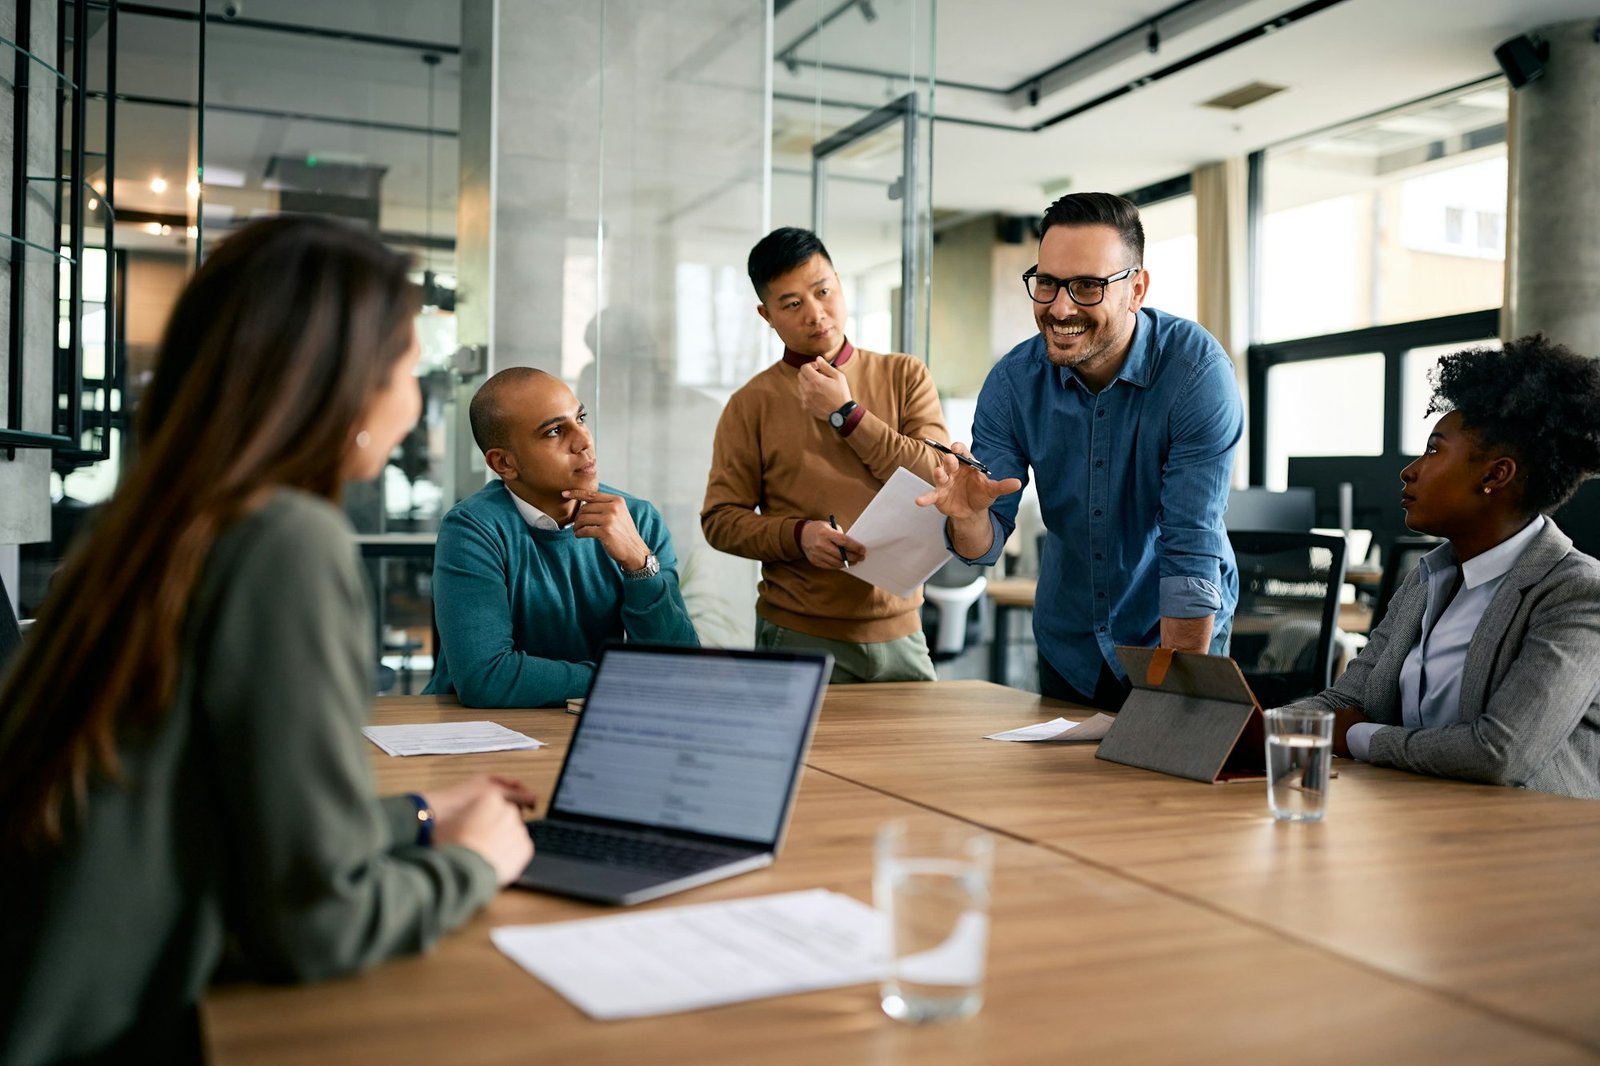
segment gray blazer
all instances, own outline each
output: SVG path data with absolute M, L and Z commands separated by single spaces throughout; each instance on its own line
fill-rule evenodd
M 1372 763 L 1433 775 L 1514 786 L 1577 797 L 1600 798 L 1600 562 L 1574 549 L 1571 540 L 1548 520 L 1503 581 L 1479 622 L 1468 650 L 1461 685 L 1461 721 L 1443 728 L 1403 728 L 1398 676 L 1405 658 L 1419 640 L 1427 593 L 1416 570 L 1398 587 L 1384 619 L 1370 636 L 1368 644 L 1333 687 L 1299 705 L 1328 708 L 1360 707 L 1368 719 L 1386 726 L 1372 734 L 1368 752 Z

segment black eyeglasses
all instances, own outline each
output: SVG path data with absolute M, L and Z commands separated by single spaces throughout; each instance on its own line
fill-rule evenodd
M 1141 269 L 1137 264 L 1107 277 L 1081 276 L 1062 279 L 1039 273 L 1037 266 L 1031 268 L 1022 275 L 1029 296 L 1036 303 L 1049 304 L 1054 302 L 1063 286 L 1069 297 L 1077 305 L 1086 307 L 1097 305 L 1103 301 L 1107 286 L 1130 277 Z

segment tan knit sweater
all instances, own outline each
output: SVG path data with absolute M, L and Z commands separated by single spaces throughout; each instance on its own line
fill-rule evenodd
M 706 539 L 713 548 L 763 562 L 756 612 L 772 623 L 811 635 L 860 643 L 894 640 L 919 630 L 921 595 L 897 598 L 842 571 L 820 569 L 805 561 L 794 531 L 801 520 L 827 521 L 830 514 L 847 530 L 897 468 L 902 467 L 931 482 L 937 454 L 921 440 L 925 436 L 949 443 L 936 391 L 926 365 L 908 355 L 872 353 L 858 348 L 841 366 L 853 398 L 867 413 L 846 437 L 806 411 L 798 398 L 797 369 L 781 361 L 759 373 L 731 397 L 718 422 L 702 519 Z

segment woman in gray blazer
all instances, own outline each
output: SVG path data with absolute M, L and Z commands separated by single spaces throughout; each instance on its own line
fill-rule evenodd
M 1365 649 L 1333 687 L 1303 704 L 1335 710 L 1334 753 L 1415 772 L 1600 799 L 1600 562 L 1578 551 L 1548 516 L 1588 477 L 1600 471 L 1600 364 L 1537 335 L 1511 342 L 1502 350 L 1472 349 L 1443 357 L 1433 376 L 1435 390 L 1427 413 L 1443 411 L 1422 455 L 1401 472 L 1401 503 L 1410 529 L 1446 539 L 1402 583 Z

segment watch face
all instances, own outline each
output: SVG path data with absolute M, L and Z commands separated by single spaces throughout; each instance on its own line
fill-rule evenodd
M 835 412 L 829 415 L 829 421 L 832 426 L 836 428 L 842 427 L 846 417 L 837 412 Z

